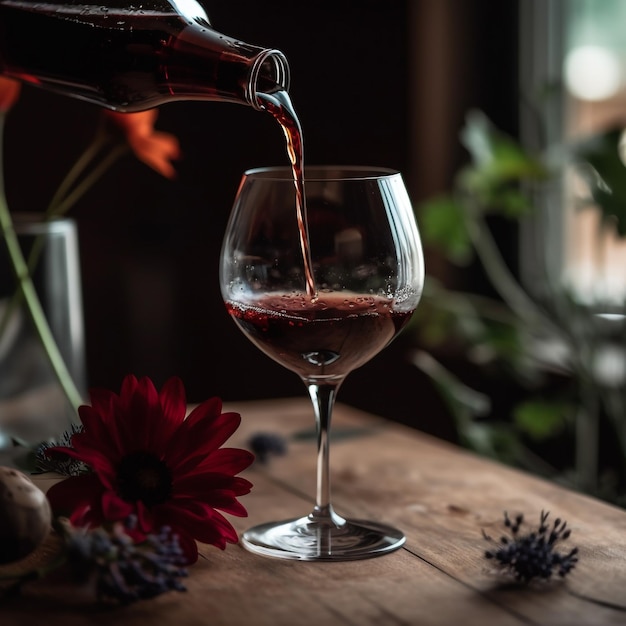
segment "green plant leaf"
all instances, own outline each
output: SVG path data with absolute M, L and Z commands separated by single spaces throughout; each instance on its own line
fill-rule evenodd
M 424 243 L 436 245 L 442 249 L 452 262 L 462 265 L 467 264 L 473 257 L 472 247 L 464 217 L 464 208 L 451 195 L 441 195 L 421 204 L 418 208 L 421 233 Z
M 487 213 L 500 214 L 513 219 L 529 214 L 532 210 L 533 206 L 526 195 L 520 191 L 520 183 L 543 180 L 549 178 L 549 171 L 542 161 L 525 151 L 518 142 L 496 128 L 481 111 L 470 111 L 466 119 L 466 123 L 461 132 L 461 141 L 470 153 L 471 163 L 458 172 L 455 183 L 460 193 L 471 201 L 472 210 Z
M 543 440 L 556 435 L 563 431 L 567 421 L 567 417 L 571 409 L 570 405 L 564 402 L 552 401 L 530 400 L 517 406 L 513 412 L 513 420 L 517 427 L 523 432 L 535 440 Z
M 482 111 L 472 110 L 467 115 L 465 125 L 461 132 L 461 141 L 470 153 L 473 162 L 474 182 L 480 186 L 488 188 L 494 184 L 529 179 L 544 179 L 548 174 L 547 169 L 542 162 L 525 151 L 518 142 L 495 127 Z
M 517 435 L 507 425 L 485 421 L 480 421 L 466 424 L 458 432 L 460 442 L 464 446 L 483 456 L 514 466 L 520 466 L 522 455 L 522 446 Z
M 521 344 L 523 332 L 521 328 L 516 325 L 507 325 L 500 323 L 485 323 L 485 331 L 483 341 L 487 342 L 500 357 L 511 360 L 516 360 L 520 354 L 525 353 L 525 346 Z
M 576 164 L 578 171 L 587 183 L 591 197 L 601 210 L 605 221 L 615 222 L 619 236 L 626 236 L 626 166 L 620 154 L 620 143 L 624 131 L 623 128 L 612 128 L 605 132 L 580 141 L 572 145 L 570 153 Z

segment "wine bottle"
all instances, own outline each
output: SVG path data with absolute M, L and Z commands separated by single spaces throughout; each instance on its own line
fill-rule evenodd
M 112 109 L 126 112 L 139 111 L 177 100 L 207 100 L 233 102 L 264 109 L 264 101 L 258 95 L 285 92 L 289 89 L 289 67 L 285 56 L 278 50 L 251 45 L 222 34 L 213 29 L 205 10 L 194 0 L 148 0 L 136 5 L 124 0 L 105 0 L 106 4 L 89 0 L 0 0 L 0 74 Z

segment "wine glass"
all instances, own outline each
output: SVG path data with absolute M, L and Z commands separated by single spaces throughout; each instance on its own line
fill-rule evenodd
M 317 494 L 312 513 L 296 519 L 265 523 L 245 531 L 240 539 L 247 550 L 267 556 L 314 561 L 335 561 L 361 559 L 380 555 L 401 547 L 406 540 L 401 530 L 373 521 L 346 519 L 336 513 L 331 503 L 329 443 L 332 410 L 338 390 L 348 374 L 371 359 L 391 342 L 408 322 L 420 299 L 424 278 L 423 253 L 414 214 L 401 174 L 389 169 L 354 166 L 310 166 L 305 169 L 303 202 L 290 167 L 253 168 L 243 174 L 225 233 L 220 260 L 220 287 L 227 311 L 247 338 L 267 355 L 299 376 L 307 387 L 315 413 L 317 432 Z

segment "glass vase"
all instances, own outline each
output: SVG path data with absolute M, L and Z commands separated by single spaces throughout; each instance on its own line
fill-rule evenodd
M 41 442 L 56 438 L 79 419 L 66 397 L 43 347 L 21 295 L 16 297 L 16 281 L 4 241 L 0 247 L 0 463 L 9 464 L 8 460 L 22 445 L 33 446 Z M 25 259 L 31 258 L 31 276 L 51 331 L 75 385 L 83 398 L 86 394 L 86 367 L 81 279 L 77 230 L 75 222 L 69 218 L 60 218 L 46 221 L 38 213 L 19 213 L 13 215 L 14 225 Z

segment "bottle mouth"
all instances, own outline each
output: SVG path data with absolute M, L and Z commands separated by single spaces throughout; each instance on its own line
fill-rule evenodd
M 264 105 L 258 98 L 258 93 L 265 93 L 269 94 L 281 91 L 288 91 L 290 84 L 290 72 L 288 62 L 283 53 L 275 49 L 265 49 L 256 58 L 251 69 L 246 95 L 246 99 L 251 106 L 258 110 L 264 109 Z

